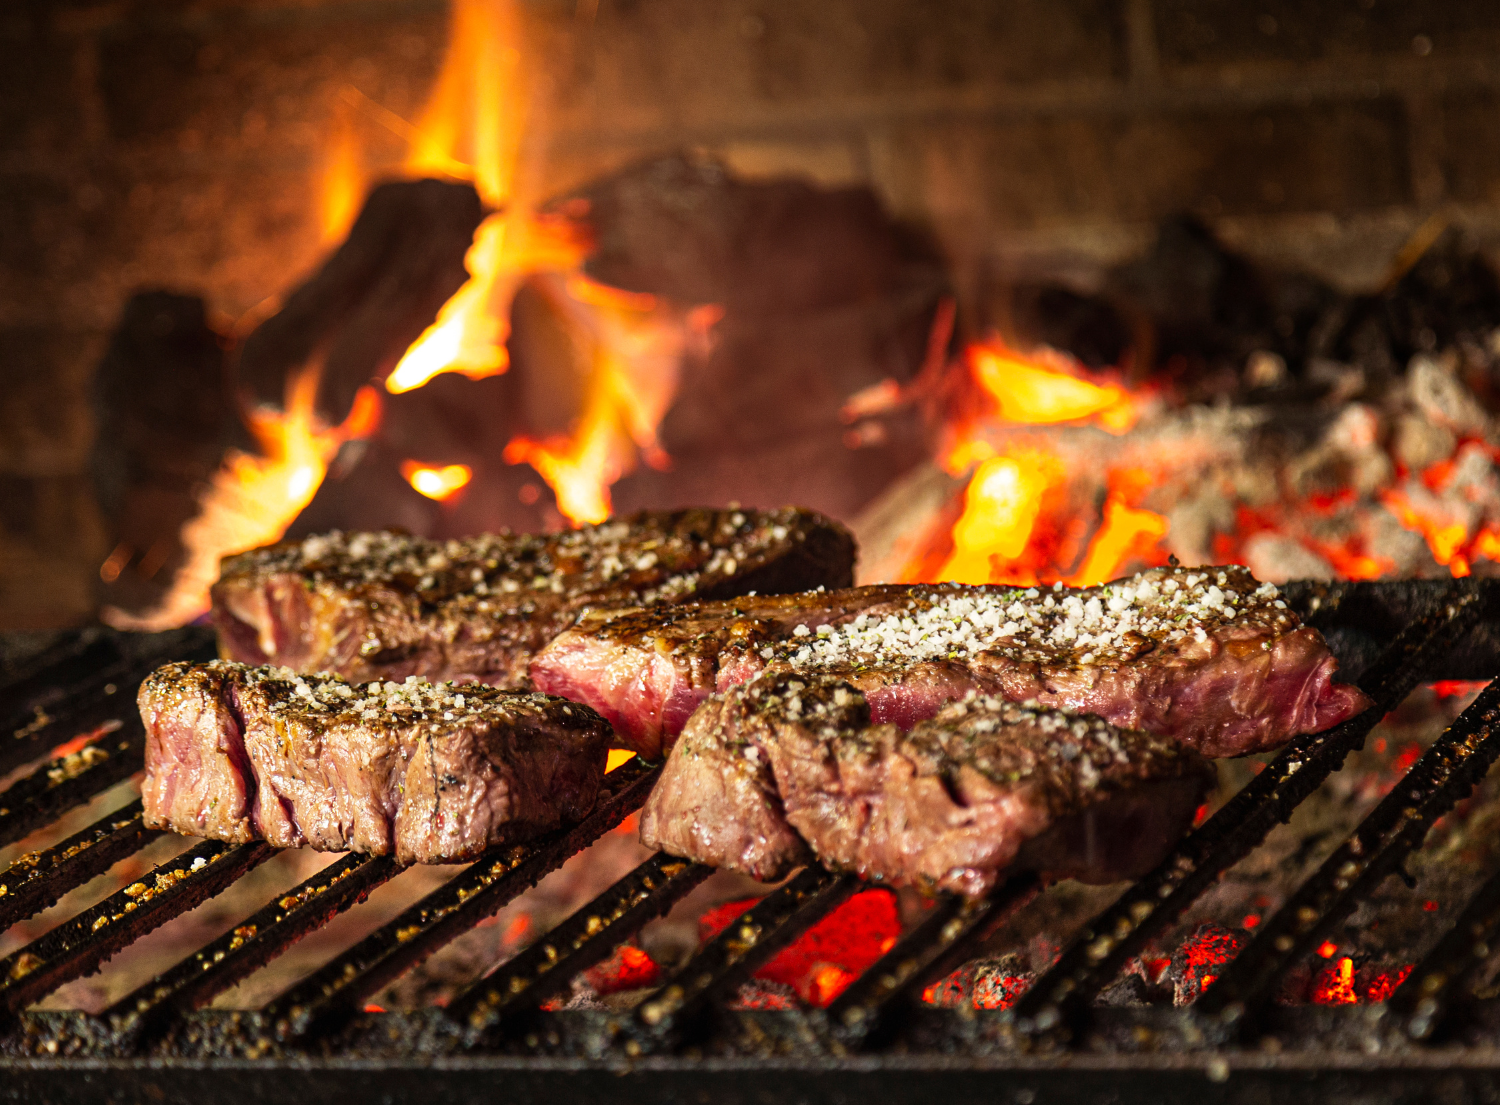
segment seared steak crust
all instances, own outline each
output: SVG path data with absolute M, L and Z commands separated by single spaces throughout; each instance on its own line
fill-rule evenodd
M 394 854 L 400 862 L 460 862 L 497 844 L 523 839 L 585 815 L 595 803 L 607 756 L 608 728 L 590 709 L 547 696 L 506 691 L 483 685 L 438 685 L 413 677 L 402 683 L 354 685 L 340 679 L 216 661 L 206 664 L 174 663 L 156 671 L 141 687 L 139 705 L 148 735 L 143 800 L 148 826 L 238 842 L 261 838 L 278 847 L 308 845 L 318 850 Z
M 1337 664 L 1317 630 L 1301 626 L 1271 584 L 1258 584 L 1244 567 L 1202 569 L 1154 569 L 1115 583 L 1083 589 L 945 585 L 883 586 L 770 598 L 752 598 L 586 617 L 537 656 L 531 674 L 537 687 L 588 703 L 608 718 L 626 744 L 649 758 L 668 748 L 695 705 L 713 691 L 746 682 L 766 670 L 840 676 L 867 695 L 874 720 L 908 728 L 971 691 L 1099 716 L 1117 725 L 1164 734 L 1213 757 L 1273 749 L 1296 733 L 1320 731 L 1368 708 L 1369 700 L 1357 688 L 1333 682 Z
M 527 666 L 532 656 L 588 607 L 613 608 L 850 584 L 854 544 L 844 527 L 811 512 L 788 508 L 780 511 L 696 510 L 650 513 L 554 535 L 496 534 L 443 542 L 389 533 L 327 534 L 230 557 L 211 593 L 221 656 L 252 664 L 276 664 L 304 672 L 328 671 L 359 682 L 421 676 L 435 681 L 480 682 L 527 690 Z
M 1114 727 L 1094 716 L 1081 717 L 989 697 L 965 698 L 904 733 L 892 724 L 869 726 L 866 699 L 843 680 L 775 673 L 711 698 L 693 718 L 642 813 L 641 834 L 646 845 L 767 879 L 779 878 L 814 854 L 825 864 L 886 884 L 983 894 L 1008 867 L 1039 868 L 1051 876 L 1106 882 L 1138 874 L 1154 865 L 1188 825 L 1214 775 L 1208 762 L 1169 739 Z M 742 787 L 721 786 L 725 777 L 746 781 Z

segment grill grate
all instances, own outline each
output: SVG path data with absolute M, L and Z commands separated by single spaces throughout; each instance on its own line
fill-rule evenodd
M 444 1009 L 392 1015 L 360 1011 L 383 986 L 501 908 L 642 805 L 657 771 L 635 760 L 610 774 L 596 810 L 580 824 L 482 858 L 253 1014 L 204 1010 L 204 1006 L 400 873 L 390 859 L 351 855 L 318 872 L 96 1016 L 26 1010 L 143 935 L 217 894 L 274 854 L 268 846 L 199 843 L 0 961 L 0 1072 L 22 1097 L 87 1099 L 153 1085 L 170 1100 L 226 1093 L 204 1076 L 235 1070 L 238 1094 L 348 1095 L 361 1078 L 390 1097 L 430 1095 L 438 1081 L 459 1095 L 506 1071 L 516 1099 L 646 1095 L 673 1088 L 736 1100 L 779 1095 L 875 1092 L 890 1100 L 930 1098 L 938 1076 L 949 1095 L 993 1098 L 998 1070 L 1016 1102 L 1052 1087 L 1078 1099 L 1201 1100 L 1204 1077 L 1265 1091 L 1282 1083 L 1318 1095 L 1365 1078 L 1382 1099 L 1435 1100 L 1433 1040 L 1452 1040 L 1483 1019 L 1470 988 L 1500 929 L 1499 871 L 1383 1007 L 1279 1008 L 1270 1002 L 1280 979 L 1422 844 L 1431 825 L 1471 791 L 1500 753 L 1500 681 L 1483 692 L 1189 1008 L 1106 1009 L 1093 1001 L 1134 957 L 1339 768 L 1381 718 L 1424 680 L 1500 672 L 1497 591 L 1479 580 L 1450 583 L 1289 585 L 1286 596 L 1323 629 L 1377 706 L 1331 731 L 1295 741 L 1147 876 L 1091 921 L 1007 1014 L 922 1008 L 921 990 L 950 972 L 1039 889 L 1034 876 L 1016 876 L 975 902 L 946 896 L 824 1011 L 767 1013 L 730 1008 L 736 989 L 752 972 L 859 888 L 857 880 L 810 867 L 739 917 L 629 1013 L 542 1013 L 542 1006 L 709 876 L 707 867 L 656 855 Z M 116 722 L 81 751 L 55 757 L 0 792 L 0 843 L 12 843 L 140 770 L 144 733 L 129 707 L 142 678 L 164 661 L 212 654 L 203 630 L 132 638 L 88 630 L 0 686 L 0 715 L 12 737 L 0 750 L 0 769 L 12 771 L 51 745 Z M 138 800 L 0 873 L 0 922 L 8 926 L 33 915 L 162 835 L 143 826 Z M 1494 1047 L 1445 1055 L 1458 1094 L 1500 1068 Z M 1319 1058 L 1243 1045 L 1279 1034 L 1323 1041 Z M 102 1071 L 130 1072 L 112 1090 Z M 339 1069 L 352 1081 L 319 1081 Z

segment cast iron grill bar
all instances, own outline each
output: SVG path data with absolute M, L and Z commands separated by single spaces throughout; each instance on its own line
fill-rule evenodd
M 877 1045 L 902 1011 L 915 1003 L 925 988 L 958 968 L 1007 915 L 1030 899 L 1042 884 L 1034 872 L 1007 879 L 983 898 L 969 899 L 953 894 L 943 895 L 920 922 L 830 1004 L 824 1014 L 833 1039 L 846 1051 Z
M 1018 1001 L 1013 1010 L 1015 1025 L 1023 1035 L 1046 1035 L 1055 1043 L 1069 1042 L 1089 1003 L 1149 941 L 1181 916 L 1220 875 L 1252 850 L 1360 746 L 1370 730 L 1414 689 L 1427 662 L 1472 628 L 1483 609 L 1483 594 L 1474 587 L 1455 588 L 1449 601 L 1408 625 L 1358 682 L 1376 703 L 1371 709 L 1327 731 L 1297 738 L 1211 818 L 1176 846 L 1156 869 L 1133 885 L 1110 907 L 1088 924 L 1057 961 Z
M 0 931 L 51 906 L 63 896 L 162 835 L 162 830 L 145 828 L 141 801 L 137 799 L 52 847 L 20 856 L 0 877 Z
M 861 884 L 854 876 L 833 874 L 818 866 L 810 866 L 730 923 L 719 935 L 699 949 L 669 981 L 641 1002 L 633 1014 L 616 1022 L 628 1055 L 670 1049 L 714 1027 L 713 1008 L 723 1005 L 754 970 L 856 891 Z
M 18 720 L 34 716 L 35 711 L 61 699 L 69 689 L 81 685 L 95 673 L 120 662 L 121 656 L 118 639 L 103 627 L 90 627 L 67 634 L 66 638 L 12 669 L 0 684 L 0 724 L 6 730 L 14 729 Z
M 357 903 L 402 870 L 390 857 L 354 853 L 327 867 L 292 889 L 288 890 L 228 932 L 125 997 L 104 1012 L 103 1017 L 119 1042 L 136 1041 L 167 1029 L 173 1021 L 205 1005 L 302 939 Z
M 160 665 L 175 660 L 208 661 L 216 655 L 211 631 L 197 628 L 154 636 L 148 647 L 124 648 L 125 658 L 80 678 L 60 684 L 67 693 L 42 705 L 34 705 L 34 699 L 5 704 L 6 720 L 0 724 L 0 732 L 6 739 L 0 747 L 0 772 L 9 771 L 37 755 L 37 750 L 98 728 L 101 724 L 135 712 L 135 701 L 141 682 Z
M 574 977 L 606 958 L 646 923 L 665 912 L 713 872 L 711 867 L 658 853 L 606 890 L 541 939 L 460 995 L 447 1007 L 446 1014 L 464 1028 L 470 1045 L 492 1038 L 567 987 Z
M 458 935 L 495 912 L 615 826 L 643 804 L 661 769 L 644 765 L 637 757 L 608 774 L 594 811 L 582 821 L 523 844 L 495 849 L 268 1005 L 264 1012 L 277 1037 L 285 1042 L 330 1029 L 351 1016 L 368 997 Z
M 1401 1033 L 1413 1040 L 1437 1039 L 1454 1009 L 1470 997 L 1476 973 L 1493 952 L 1496 934 L 1500 931 L 1500 871 L 1496 871 L 1473 897 L 1453 926 L 1432 948 L 1388 1001 L 1387 1010 Z
M 1249 1019 L 1273 996 L 1275 985 L 1284 972 L 1310 952 L 1333 928 L 1421 845 L 1433 823 L 1472 791 L 1500 754 L 1500 682 L 1492 682 L 1426 752 L 1348 838 L 1260 929 L 1195 1005 L 1195 1012 L 1206 1018 L 1218 1018 L 1224 1028 Z
M 145 739 L 143 726 L 138 716 L 126 719 L 120 727 L 90 742 L 77 752 L 48 761 L 17 781 L 0 795 L 0 846 L 14 842 L 40 827 L 53 821 L 64 812 L 91 799 L 142 768 Z
M 158 866 L 137 881 L 0 961 L 0 1013 L 10 1017 L 65 983 L 90 972 L 124 946 L 214 896 L 274 853 L 264 842 L 235 846 L 216 841 L 205 841 Z

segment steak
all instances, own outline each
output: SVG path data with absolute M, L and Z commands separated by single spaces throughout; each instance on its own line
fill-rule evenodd
M 1371 701 L 1355 687 L 1334 682 L 1337 663 L 1317 630 L 1302 626 L 1271 584 L 1260 584 L 1242 567 L 1161 568 L 1102 586 L 1080 589 L 945 585 L 879 586 L 790 596 L 756 597 L 586 616 L 537 655 L 530 672 L 536 687 L 589 704 L 609 720 L 622 742 L 647 758 L 661 756 L 705 697 L 768 671 L 792 671 L 843 678 L 867 696 L 874 721 L 909 728 L 965 694 L 979 693 L 1102 717 L 1114 725 L 1166 735 L 1209 756 L 1241 755 L 1275 748 L 1297 733 L 1321 731 L 1367 709 Z
M 222 660 L 203 664 L 175 663 L 157 670 L 142 685 L 138 700 L 147 735 L 143 805 L 148 826 L 238 843 L 260 838 L 276 846 L 395 855 L 399 862 L 447 863 L 470 859 L 494 845 L 522 840 L 586 815 L 595 802 L 605 768 L 609 731 L 602 719 L 586 707 L 543 695 L 506 691 L 485 685 L 437 685 L 412 676 L 402 683 L 355 685 L 333 676 L 309 676 Z
M 871 724 L 867 698 L 844 680 L 774 673 L 709 699 L 689 722 L 641 816 L 641 838 L 645 845 L 770 881 L 817 856 L 824 865 L 890 885 L 982 895 L 1008 869 L 1034 869 L 1051 878 L 1072 877 L 1099 884 L 1137 876 L 1155 866 L 1190 823 L 1215 775 L 1209 762 L 1171 739 L 1113 727 L 1102 720 L 984 696 L 961 699 L 905 733 L 894 724 Z
M 403 680 L 412 674 L 441 682 L 482 682 L 513 689 L 530 689 L 526 671 L 533 654 L 574 621 L 582 610 L 850 585 L 854 542 L 844 527 L 812 512 L 790 509 L 766 512 L 705 509 L 650 513 L 554 535 L 496 534 L 442 542 L 392 533 L 326 534 L 226 558 L 211 596 L 221 656 L 251 664 L 276 664 L 304 672 L 328 671 L 358 682 Z

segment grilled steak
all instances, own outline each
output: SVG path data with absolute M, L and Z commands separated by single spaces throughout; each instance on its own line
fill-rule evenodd
M 882 586 L 790 596 L 758 597 L 586 616 L 535 657 L 530 672 L 537 688 L 587 703 L 609 720 L 624 743 L 650 759 L 668 749 L 694 708 L 713 691 L 746 682 L 762 672 L 786 670 L 844 678 L 867 696 L 874 720 L 907 728 L 972 691 L 1102 717 L 1113 724 L 1167 735 L 1209 756 L 1237 755 L 1275 748 L 1298 732 L 1317 732 L 1367 709 L 1370 700 L 1356 688 L 1332 681 L 1337 664 L 1317 630 L 1301 626 L 1271 584 L 1258 584 L 1245 568 L 1155 569 L 1115 583 L 1084 589 L 946 585 Z
M 848 585 L 852 581 L 853 539 L 842 526 L 808 511 L 786 509 L 772 512 L 696 510 L 646 514 L 559 534 L 540 536 L 504 533 L 442 542 L 389 533 L 327 534 L 227 558 L 211 596 L 222 656 L 252 664 L 277 664 L 303 672 L 328 671 L 359 682 L 421 676 L 435 681 L 478 682 L 527 690 L 527 666 L 534 653 L 564 629 L 586 607 L 608 608 Z
M 143 683 L 138 700 L 147 735 L 143 800 L 147 825 L 236 843 L 261 838 L 276 846 L 395 855 L 400 862 L 446 863 L 468 859 L 497 844 L 524 839 L 587 814 L 597 796 L 607 757 L 608 727 L 591 709 L 553 698 L 477 685 L 439 685 L 412 677 L 403 683 L 354 685 L 335 677 L 300 676 L 285 669 L 253 668 L 226 660 L 202 664 L 175 663 L 159 669 Z
M 1009 868 L 1039 869 L 1049 876 L 1108 882 L 1149 871 L 1188 825 L 1214 775 L 1210 764 L 1170 739 L 1116 728 L 1096 717 L 1079 717 L 989 697 L 966 697 L 906 732 L 891 724 L 870 726 L 866 698 L 843 680 L 776 673 L 711 698 L 691 718 L 641 816 L 641 838 L 646 845 L 767 880 L 780 878 L 815 854 L 824 864 L 887 884 L 982 894 Z

